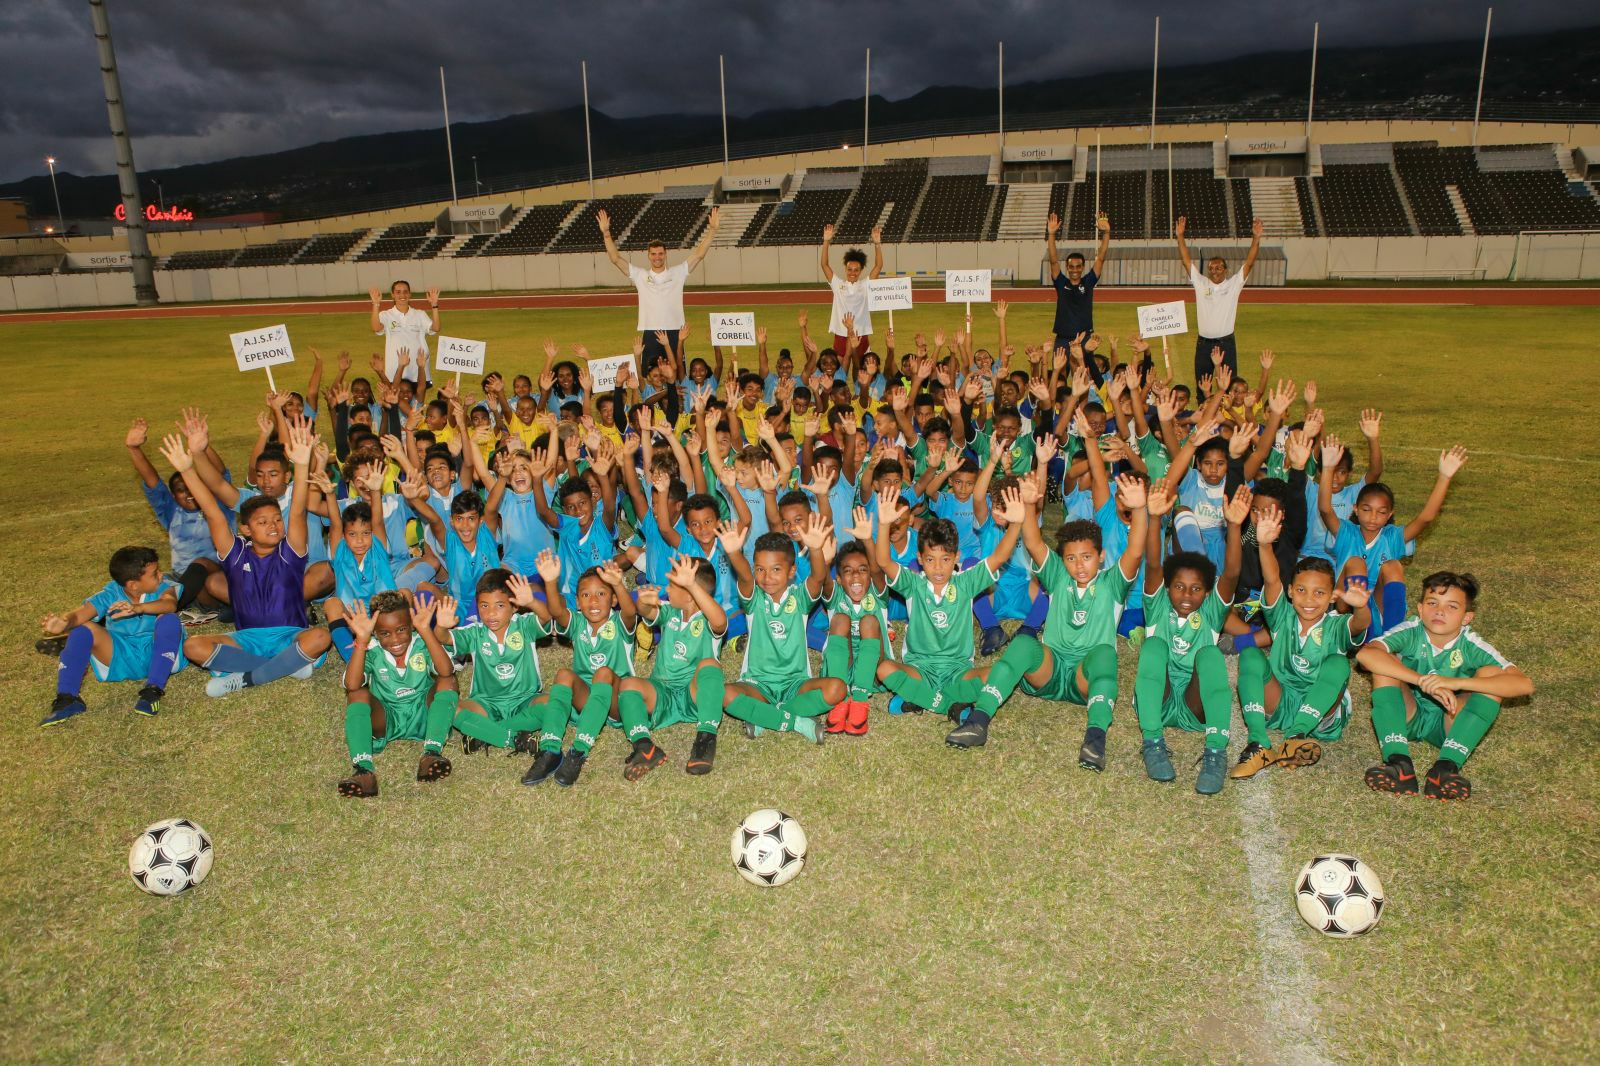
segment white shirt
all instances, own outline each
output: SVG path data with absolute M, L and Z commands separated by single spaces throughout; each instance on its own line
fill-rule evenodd
M 1190 276 L 1196 295 L 1196 328 L 1200 337 L 1214 339 L 1224 338 L 1234 332 L 1238 302 L 1245 283 L 1245 276 L 1241 270 L 1219 283 L 1214 283 L 1191 264 Z
M 685 261 L 657 272 L 630 264 L 629 277 L 637 289 L 639 300 L 638 328 L 641 332 L 659 330 L 679 330 L 686 324 L 682 293 L 689 273 L 689 264 Z
M 426 338 L 435 334 L 430 314 L 413 304 L 403 315 L 395 306 L 384 310 L 377 316 L 383 328 L 376 334 L 385 337 L 385 376 L 394 381 L 398 358 L 398 350 L 405 347 L 413 357 L 420 349 L 426 363 L 429 350 Z M 417 381 L 416 367 L 408 365 L 403 376 L 405 380 Z
M 829 284 L 834 294 L 829 330 L 837 336 L 847 336 L 847 330 L 843 322 L 843 315 L 852 314 L 856 334 L 863 337 L 871 334 L 869 278 L 864 272 L 855 283 L 847 282 L 841 274 L 835 273 Z

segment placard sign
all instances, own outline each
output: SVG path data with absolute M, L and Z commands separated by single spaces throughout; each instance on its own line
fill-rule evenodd
M 229 334 L 239 370 L 245 372 L 261 369 L 266 370 L 270 388 L 276 391 L 271 369 L 274 365 L 293 363 L 294 357 L 285 324 Z
M 756 345 L 755 326 L 755 317 L 753 312 L 712 312 L 709 316 L 711 338 L 710 343 L 714 345 L 733 347 Z
M 1186 303 L 1180 300 L 1156 304 L 1137 306 L 1137 315 L 1139 332 L 1145 339 L 1188 333 Z
M 435 348 L 435 369 L 442 372 L 467 373 L 481 376 L 484 371 L 486 356 L 486 342 L 442 336 L 437 337 Z
M 945 298 L 947 303 L 958 303 L 989 302 L 991 298 L 991 271 L 987 269 L 971 269 L 967 270 L 945 270 Z
M 913 306 L 912 279 L 906 275 L 902 277 L 882 277 L 875 279 L 869 279 L 869 310 L 875 312 L 911 309 Z
M 601 358 L 591 358 L 588 362 L 592 391 L 595 395 L 614 389 L 619 370 L 624 367 L 628 368 L 632 374 L 632 381 L 636 387 L 639 382 L 638 368 L 631 353 Z

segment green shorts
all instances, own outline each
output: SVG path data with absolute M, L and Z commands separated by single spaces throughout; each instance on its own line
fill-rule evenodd
M 1161 711 L 1163 727 L 1177 728 L 1190 732 L 1204 733 L 1207 726 L 1196 716 L 1187 703 L 1186 694 L 1193 680 L 1192 673 L 1175 673 L 1169 670 L 1169 687 Z
M 1081 689 L 1077 684 L 1078 660 L 1068 663 L 1057 657 L 1055 652 L 1051 651 L 1054 671 L 1049 679 L 1042 686 L 1036 687 L 1029 683 L 1025 676 L 1020 683 L 1020 688 L 1026 694 L 1047 700 L 1082 705 L 1087 704 L 1087 692 Z
M 1406 731 L 1407 739 L 1413 741 L 1422 741 L 1436 747 L 1442 748 L 1447 733 L 1445 708 L 1419 689 L 1412 687 L 1411 692 L 1415 698 L 1416 710 L 1408 721 Z
M 499 722 L 523 714 L 534 701 L 547 693 L 533 692 L 524 700 L 492 700 L 470 694 L 464 699 L 478 704 L 492 721 Z
M 428 698 L 414 698 L 394 703 L 382 703 L 385 720 L 385 733 L 383 737 L 374 736 L 372 752 L 376 756 L 388 742 L 405 740 L 422 741 L 426 740 L 426 726 Z
M 698 714 L 687 684 L 668 687 L 651 682 L 655 697 L 654 711 L 649 715 L 649 724 L 651 731 L 680 723 L 698 723 Z
M 794 698 L 802 684 L 811 679 L 803 676 L 795 678 L 770 682 L 753 678 L 741 678 L 742 683 L 755 687 L 769 703 L 780 707 L 786 702 Z
M 1351 716 L 1352 708 L 1348 687 L 1345 687 L 1331 709 L 1325 713 L 1311 735 L 1314 739 L 1333 741 L 1340 739 Z M 1292 688 L 1280 682 L 1281 694 L 1276 711 L 1270 717 L 1267 724 L 1269 729 L 1281 731 L 1290 728 L 1305 699 L 1308 689 Z

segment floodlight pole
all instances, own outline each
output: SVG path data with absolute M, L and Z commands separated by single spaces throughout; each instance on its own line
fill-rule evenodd
M 1003 41 L 998 43 L 998 122 L 999 134 L 998 138 L 1002 169 L 1004 164 L 1004 62 Z
M 1475 149 L 1479 143 L 1479 125 L 1486 72 L 1486 66 L 1492 20 L 1493 7 L 1489 7 L 1487 11 L 1481 60 L 1472 133 L 1472 144 Z
M 58 223 L 57 232 L 64 235 L 66 230 L 56 178 L 55 169 L 56 158 L 48 155 L 45 160 L 49 169 L 53 194 L 58 216 Z
M 592 146 L 587 78 L 587 63 L 585 59 L 581 63 L 586 152 L 588 171 L 589 197 L 592 202 L 595 198 L 595 191 L 592 152 Z
M 729 176 L 729 146 L 726 99 L 725 64 L 724 56 L 719 53 L 719 79 L 721 102 L 722 129 L 724 164 L 724 180 Z
M 453 159 L 453 147 L 449 119 L 444 67 L 440 65 L 439 70 L 444 123 L 447 145 L 447 160 L 449 165 L 452 203 L 458 203 L 456 176 Z
M 1311 59 L 1310 84 L 1308 94 L 1307 114 L 1305 128 L 1309 152 L 1309 143 L 1312 133 L 1317 58 L 1319 39 L 1320 23 L 1314 23 L 1313 44 Z
M 1154 52 L 1152 74 L 1152 91 L 1151 114 L 1148 148 L 1153 151 L 1154 137 L 1156 123 L 1157 89 L 1159 57 L 1160 17 L 1156 15 L 1155 22 Z
M 152 305 L 158 302 L 148 241 L 147 226 L 140 194 L 107 12 L 103 0 L 89 0 L 94 34 L 97 44 L 110 125 L 115 148 L 120 194 L 124 209 L 135 301 L 138 305 Z
M 868 164 L 868 157 L 870 138 L 870 46 L 866 51 L 865 70 L 864 119 L 862 153 L 862 165 L 864 169 Z

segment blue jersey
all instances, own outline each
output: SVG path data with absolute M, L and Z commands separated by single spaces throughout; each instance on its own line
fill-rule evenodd
M 1323 521 L 1319 507 L 1318 484 L 1309 478 L 1305 487 L 1307 519 L 1306 537 L 1303 543 L 1302 554 L 1333 561 L 1334 536 L 1329 533 Z M 1336 515 L 1348 515 L 1352 510 L 1365 483 L 1364 479 L 1350 484 L 1332 494 L 1332 507 Z
M 1402 528 L 1391 524 L 1382 528 L 1372 542 L 1366 542 L 1359 523 L 1346 519 L 1340 525 L 1333 548 L 1333 561 L 1335 572 L 1339 573 L 1352 558 L 1361 558 L 1365 560 L 1370 581 L 1376 582 L 1379 569 L 1386 562 L 1405 559 L 1415 553 L 1416 545 L 1414 541 L 1405 540 Z
M 1196 469 L 1190 468 L 1177 489 L 1179 502 L 1193 512 L 1202 531 L 1225 527 L 1226 482 L 1219 482 L 1213 485 L 1205 481 Z
M 542 479 L 528 493 L 517 493 L 509 489 L 503 494 L 499 506 L 499 540 L 501 547 L 503 565 L 517 574 L 530 575 L 536 573 L 536 559 L 541 552 L 556 549 L 556 541 L 549 528 L 538 513 L 535 493 L 547 491 Z
M 389 562 L 392 571 L 401 570 L 412 561 L 408 539 L 411 512 L 405 498 L 397 493 L 383 493 L 381 497 L 382 516 Z
M 111 580 L 102 589 L 83 601 L 95 610 L 95 620 L 101 622 L 114 638 L 147 641 L 151 640 L 160 615 L 138 614 L 116 619 L 108 618 L 108 611 L 117 602 L 148 603 L 158 600 L 166 590 L 178 590 L 179 586 L 169 581 L 162 581 L 155 591 L 146 594 L 136 600 L 132 600 L 121 583 Z
M 367 603 L 379 592 L 395 590 L 396 585 L 389 557 L 375 545 L 359 560 L 347 544 L 341 541 L 333 550 L 332 563 L 336 581 L 335 594 L 340 601 L 348 605 L 358 602 Z
M 233 546 L 220 561 L 226 575 L 236 628 L 240 630 L 263 628 L 304 628 L 308 625 L 304 597 L 304 576 L 309 557 L 296 553 L 286 536 L 265 555 L 258 554 L 246 536 L 236 536 Z
M 329 560 L 327 540 L 328 519 L 308 511 L 306 516 L 307 528 L 307 550 L 306 561 L 308 565 Z M 286 530 L 288 525 L 293 490 L 292 486 L 277 498 Z M 248 485 L 239 489 L 239 498 L 234 513 L 248 500 L 262 494 L 258 490 Z
M 1063 521 L 1086 520 L 1093 521 L 1095 512 L 1091 492 L 1075 487 L 1063 499 Z
M 578 581 L 583 572 L 612 559 L 615 554 L 615 541 L 601 514 L 594 513 L 588 531 L 583 531 L 577 518 L 566 515 L 559 515 L 558 554 L 561 564 L 561 595 L 570 602 L 574 602 Z
M 736 484 L 734 489 L 742 498 L 750 512 L 751 520 L 743 550 L 746 559 L 753 564 L 756 540 L 762 535 L 770 531 L 769 521 L 765 505 L 765 495 L 759 487 L 746 488 Z M 730 497 L 729 502 L 730 513 L 737 514 Z
M 724 550 L 719 542 L 714 541 L 708 553 L 692 536 L 683 536 L 680 542 L 679 553 L 689 557 L 707 559 L 711 562 L 716 575 L 716 585 L 713 595 L 717 603 L 726 611 L 737 611 L 741 609 L 737 582 Z
M 181 575 L 195 560 L 203 558 L 217 560 L 217 555 L 205 514 L 198 509 L 186 510 L 180 507 L 165 481 L 155 486 L 144 486 L 145 496 L 158 521 L 169 535 L 170 571 Z M 224 513 L 231 531 L 236 528 L 236 515 L 231 511 Z M 229 474 L 225 470 L 223 475 L 226 480 Z
M 430 486 L 428 490 L 427 502 L 444 525 L 448 527 L 450 523 L 450 510 L 454 499 L 462 491 L 458 482 L 452 482 L 447 493 L 441 494 Z M 425 541 L 439 556 L 443 557 L 445 548 L 437 539 L 428 525 L 424 522 L 424 533 Z
M 443 559 L 449 574 L 450 593 L 458 601 L 463 617 L 476 617 L 476 583 L 485 572 L 499 566 L 500 558 L 497 542 L 486 526 L 480 525 L 473 548 L 469 550 L 452 526 L 447 525 Z
M 640 519 L 636 532 L 635 540 L 644 548 L 644 563 L 643 570 L 646 583 L 659 586 L 667 584 L 671 560 L 677 552 L 662 536 L 657 518 L 652 509 L 647 511 Z M 672 527 L 680 543 L 688 542 L 689 536 L 681 516 Z
M 1101 530 L 1104 555 L 1101 570 L 1120 565 L 1120 557 L 1128 548 L 1130 528 L 1119 515 L 1116 501 L 1114 497 L 1107 500 L 1095 514 L 1094 520 Z M 1129 589 L 1126 604 L 1143 607 L 1144 563 L 1142 554 L 1139 569 Z
M 976 496 L 970 496 L 965 502 L 958 500 L 950 490 L 944 490 L 930 502 L 930 509 L 935 516 L 952 521 L 960 535 L 959 558 L 964 564 L 980 554 L 979 540 L 975 526 L 974 505 Z
M 1020 535 L 1009 559 L 996 572 L 996 582 L 992 593 L 994 610 L 998 618 L 1025 618 L 1031 609 L 1029 555 Z M 998 525 L 991 514 L 977 532 L 979 546 L 978 557 L 985 560 L 996 550 L 1005 535 L 1006 529 Z

